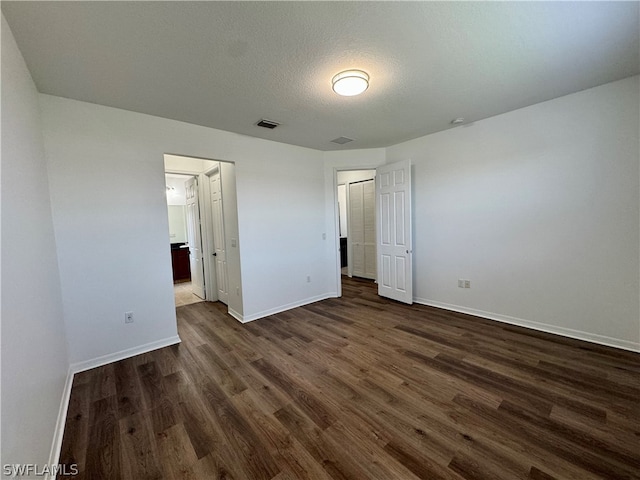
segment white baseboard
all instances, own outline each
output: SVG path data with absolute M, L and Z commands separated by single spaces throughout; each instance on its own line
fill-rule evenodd
M 472 315 L 509 324 L 523 327 L 585 341 L 635 352 L 640 352 L 640 343 L 633 342 L 592 333 L 523 319 L 518 318 L 451 304 L 420 298 L 414 298 L 415 303 L 431 306 L 448 310 Z
M 229 312 L 231 314 L 242 323 L 246 323 L 275 314 L 323 300 L 335 297 L 335 294 L 326 293 L 318 296 L 308 298 L 300 301 L 284 305 L 246 316 L 240 316 L 241 318 Z
M 137 355 L 149 352 L 157 349 L 176 344 L 182 342 L 178 335 L 168 338 L 138 346 L 92 359 L 72 364 L 70 368 L 74 373 L 78 373 L 87 370 L 114 362 L 128 358 Z
M 57 465 L 59 462 L 62 444 L 74 375 L 77 373 L 137 355 L 182 342 L 177 335 L 165 339 L 99 357 L 89 360 L 72 364 L 69 367 L 60 404 L 49 461 L 49 465 Z M 50 474 L 46 478 L 49 480 L 55 479 L 55 475 Z
M 48 465 L 57 465 L 59 462 L 62 444 L 70 398 L 74 375 L 73 370 L 69 366 L 63 390 L 57 419 L 54 434 Z M 49 473 L 45 478 L 48 480 L 55 480 L 55 475 Z
M 244 323 L 243 319 L 243 315 L 230 308 L 229 307 L 228 312 L 229 314 L 237 320 L 242 323 Z

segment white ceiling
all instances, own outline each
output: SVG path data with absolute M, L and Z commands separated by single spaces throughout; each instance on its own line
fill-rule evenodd
M 324 150 L 382 147 L 449 128 L 452 118 L 463 117 L 470 122 L 640 73 L 640 15 L 638 2 L 261 2 L 2 2 L 2 8 L 40 92 L 145 113 L 267 139 Z M 371 75 L 370 88 L 360 97 L 339 97 L 331 90 L 330 79 L 339 71 L 351 68 L 363 69 Z M 276 130 L 267 130 L 254 125 L 262 117 L 282 123 Z M 341 136 L 355 139 L 342 147 L 329 141 Z

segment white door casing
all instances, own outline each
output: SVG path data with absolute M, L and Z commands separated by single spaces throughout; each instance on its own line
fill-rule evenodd
M 217 289 L 218 300 L 228 305 L 228 277 L 225 234 L 223 210 L 222 186 L 219 168 L 209 175 L 210 195 L 213 237 L 213 251 Z
M 411 191 L 411 164 L 410 159 L 396 163 L 382 166 L 376 169 L 376 215 L 377 271 L 378 291 L 379 295 L 409 304 L 413 304 L 412 255 Z
M 202 246 L 198 189 L 197 179 L 194 176 L 185 182 L 186 194 L 187 226 L 187 237 L 189 245 L 192 293 L 201 298 L 205 299 L 204 277 L 202 251 Z

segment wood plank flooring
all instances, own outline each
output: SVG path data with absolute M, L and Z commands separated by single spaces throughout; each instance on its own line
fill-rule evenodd
M 224 305 L 203 302 L 178 308 L 178 327 L 182 343 L 75 375 L 61 454 L 61 463 L 79 465 L 81 479 L 234 479 L 238 480 L 359 479 L 625 479 L 640 478 L 640 355 L 419 305 L 407 306 L 377 297 L 373 283 L 345 279 L 342 298 L 323 301 L 243 325 L 225 313 Z

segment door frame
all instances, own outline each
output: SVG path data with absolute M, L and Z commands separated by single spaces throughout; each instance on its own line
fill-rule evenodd
M 210 200 L 203 203 L 200 208 L 202 235 L 202 251 L 204 258 L 203 263 L 204 269 L 206 301 L 215 302 L 219 300 L 217 294 L 217 285 L 215 271 L 215 264 L 210 247 L 214 243 L 210 237 L 212 233 Z M 164 174 L 177 174 L 194 177 L 198 178 L 198 192 L 201 198 L 205 198 L 210 199 L 210 191 L 207 173 L 219 167 L 222 172 L 222 164 L 231 164 L 236 165 L 236 161 L 225 160 L 187 155 L 180 153 L 166 152 L 162 155 L 170 155 L 200 161 L 205 161 L 214 163 L 211 167 L 207 168 L 203 171 L 186 168 L 170 168 L 164 167 Z M 237 269 L 237 280 L 241 283 L 236 287 L 242 292 L 242 283 L 240 271 L 240 265 L 238 262 Z M 228 312 L 237 319 L 241 321 L 242 315 L 233 310 L 227 305 Z M 235 172 L 234 170 L 233 180 L 234 184 L 236 183 Z M 238 216 L 237 210 L 235 215 Z
M 204 279 L 205 301 L 209 301 L 214 302 L 218 300 L 217 295 L 217 288 L 215 274 L 215 265 L 212 265 L 211 259 L 210 242 L 210 221 L 208 218 L 209 208 L 206 201 L 204 205 L 200 201 L 199 216 L 200 214 L 201 236 L 203 261 Z M 165 169 L 165 173 L 172 174 L 178 174 L 197 178 L 199 198 L 204 198 L 209 193 L 208 186 L 203 173 L 196 173 L 192 171 L 176 169 Z M 183 155 L 178 155 L 186 157 L 214 162 L 220 162 L 217 160 L 194 157 L 190 157 Z

